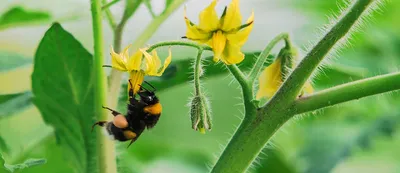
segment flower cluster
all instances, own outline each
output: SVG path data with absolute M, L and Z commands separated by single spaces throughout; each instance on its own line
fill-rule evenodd
M 130 46 L 128 46 L 121 52 L 123 53 L 118 53 L 114 52 L 113 48 L 111 48 L 112 64 L 112 68 L 125 72 L 128 72 L 130 75 L 129 79 L 131 81 L 134 93 L 136 93 L 140 89 L 140 85 L 143 83 L 145 75 L 152 76 L 161 76 L 170 63 L 172 58 L 171 54 L 171 50 L 169 50 L 169 55 L 164 62 L 162 66 L 159 56 L 158 58 L 157 51 L 153 50 L 150 55 L 145 49 L 140 49 L 133 54 L 134 55 L 129 56 L 129 50 L 128 52 Z M 128 84 L 128 92 L 131 86 Z
M 244 60 L 244 55 L 241 51 L 241 48 L 247 40 L 253 28 L 254 16 L 253 12 L 243 25 L 239 7 L 239 0 L 233 0 L 224 10 L 219 18 L 216 11 L 217 0 L 213 0 L 209 6 L 202 10 L 199 16 L 199 25 L 195 24 L 186 17 L 186 7 L 184 18 L 187 28 L 185 38 L 199 43 L 208 45 L 212 50 L 214 54 L 213 59 L 215 63 L 221 61 L 229 66 L 240 63 Z M 129 45 L 121 53 L 117 53 L 111 50 L 112 62 L 112 68 L 129 73 L 134 93 L 137 93 L 144 79 L 145 75 L 152 76 L 161 76 L 171 61 L 171 49 L 169 55 L 162 65 L 155 49 L 150 52 L 145 48 L 137 50 L 132 56 L 128 54 Z M 298 56 L 296 51 L 286 39 L 286 46 L 282 49 L 273 63 L 264 69 L 259 78 L 259 89 L 256 95 L 256 99 L 269 98 L 274 95 L 284 81 L 290 70 L 294 68 L 294 62 Z M 201 92 L 198 85 L 196 89 L 196 94 L 191 103 L 191 116 L 193 129 L 198 130 L 203 133 L 207 130 L 211 130 L 211 112 L 207 99 Z M 199 52 L 198 59 L 196 60 L 197 66 L 195 67 L 195 80 L 199 86 L 200 75 L 196 73 L 200 73 L 201 69 L 201 52 L 204 50 L 198 46 Z M 313 88 L 308 81 L 304 87 L 302 93 L 313 93 Z M 131 85 L 128 85 L 128 91 L 130 90 Z
M 197 25 L 192 22 L 187 18 L 185 8 L 185 17 L 184 17 L 187 28 L 186 35 L 185 37 L 191 40 L 209 45 L 213 49 L 214 55 L 213 61 L 217 62 L 220 60 L 228 65 L 240 63 L 244 58 L 244 54 L 240 51 L 241 48 L 247 40 L 250 33 L 253 27 L 254 13 L 248 18 L 246 23 L 242 25 L 242 18 L 239 7 L 239 0 L 232 0 L 231 4 L 227 7 L 225 9 L 220 18 L 218 18 L 215 8 L 218 0 L 214 0 L 211 4 L 200 13 L 199 18 L 199 24 Z

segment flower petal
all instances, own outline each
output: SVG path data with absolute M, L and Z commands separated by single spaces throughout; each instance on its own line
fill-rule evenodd
M 227 7 L 225 15 L 221 17 L 222 30 L 227 31 L 229 31 L 240 26 L 242 21 L 242 17 L 240 13 L 239 2 L 239 0 L 232 0 L 232 1 L 228 7 Z
M 187 18 L 186 13 L 186 7 L 184 10 L 184 17 L 187 28 L 186 34 L 185 36 L 189 39 L 195 41 L 199 41 L 197 42 L 203 43 L 207 42 L 210 38 L 212 33 L 210 33 L 206 32 L 198 27 Z
M 154 51 L 153 49 L 152 54 L 153 60 L 155 69 L 159 69 L 161 65 L 161 62 L 159 57 L 155 49 Z
M 233 44 L 240 45 L 238 46 L 243 46 L 244 44 L 247 40 L 249 35 L 253 28 L 254 14 L 254 12 L 253 11 L 251 15 L 248 19 L 246 23 L 248 26 L 237 32 L 232 33 L 228 34 L 227 35 L 227 39 Z
M 126 71 L 128 70 L 126 66 L 126 62 L 124 57 L 119 54 L 117 54 L 114 50 L 112 46 L 111 49 L 111 57 L 112 63 L 111 61 L 112 67 L 113 68 L 114 68 L 121 71 Z
M 221 32 L 223 31 L 218 31 L 213 34 L 212 41 L 210 46 L 212 47 L 214 54 L 214 58 L 212 59 L 216 62 L 220 59 L 225 48 L 226 44 L 226 36 Z
M 281 59 L 279 58 L 269 66 L 264 69 L 259 78 L 259 89 L 256 95 L 256 99 L 259 99 L 263 97 L 271 98 L 279 88 L 282 82 L 281 63 Z
M 169 49 L 169 54 L 165 61 L 164 60 L 164 64 L 161 69 L 160 69 L 156 75 L 157 76 L 161 76 L 164 72 L 165 70 L 169 65 L 171 61 L 172 57 L 171 49 Z
M 130 74 L 129 79 L 132 85 L 133 89 L 133 93 L 135 94 L 139 91 L 141 83 L 142 84 L 144 80 L 144 75 L 145 75 L 143 71 L 138 71 L 134 70 L 136 71 L 131 71 Z M 128 86 L 128 94 L 131 89 L 131 85 L 129 83 Z
M 207 32 L 210 32 L 217 29 L 219 25 L 219 20 L 216 10 L 215 12 L 215 8 L 217 1 L 218 0 L 213 0 L 213 2 L 206 8 L 200 13 L 199 18 L 199 28 L 200 28 Z
M 141 70 L 142 56 L 143 56 L 142 52 L 138 50 L 138 51 L 135 52 L 128 60 L 127 67 L 129 71 L 136 70 L 138 71 Z
M 143 54 L 146 60 L 145 66 L 146 64 L 146 70 L 145 68 L 144 72 L 149 75 L 150 74 L 155 73 L 155 69 L 156 69 L 153 58 L 146 50 L 142 49 L 140 49 L 140 50 Z
M 240 46 L 233 44 L 232 44 L 228 41 L 223 52 L 222 57 L 222 61 L 226 64 L 228 65 L 237 64 L 244 60 L 244 55 L 240 50 Z

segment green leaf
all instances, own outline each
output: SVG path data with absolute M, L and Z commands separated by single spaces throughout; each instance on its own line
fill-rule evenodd
M 0 162 L 4 168 L 6 170 L 13 173 L 14 172 L 18 170 L 20 170 L 31 167 L 36 166 L 42 165 L 46 163 L 47 162 L 46 159 L 29 159 L 23 162 L 23 163 L 11 165 L 5 163 L 5 161 L 1 154 L 0 153 L 1 158 L 0 160 L 3 162 Z
M 50 21 L 51 17 L 47 12 L 37 11 L 33 11 L 27 10 L 21 7 L 13 7 L 0 16 L 0 30 L 3 29 L 11 27 L 28 25 L 42 22 L 46 21 Z
M 391 136 L 400 122 L 400 116 L 383 116 L 371 121 L 363 128 L 356 130 L 354 134 L 348 128 L 348 126 L 338 127 L 339 122 L 328 125 L 321 125 L 321 122 L 317 122 L 318 125 L 309 124 L 307 128 L 311 131 L 307 132 L 308 139 L 306 142 L 303 149 L 300 153 L 300 158 L 304 158 L 308 164 L 304 172 L 309 173 L 330 172 L 340 163 L 352 155 L 352 151 L 357 148 L 360 148 L 366 150 L 371 149 L 371 144 L 374 139 L 380 136 Z M 342 130 L 345 129 L 348 134 L 345 135 L 339 133 L 335 130 Z
M 0 152 L 1 152 L 9 154 L 10 151 L 4 139 L 0 136 Z
M 271 149 L 271 146 L 266 146 L 268 147 L 264 148 L 262 153 L 265 153 L 266 156 L 260 160 L 260 164 L 255 167 L 254 173 L 264 173 L 268 172 L 285 173 L 296 173 L 295 169 L 294 169 L 293 165 L 289 165 L 287 161 L 282 158 L 283 157 L 281 153 L 276 149 Z
M 28 92 L 25 92 L 13 94 L 0 95 L 0 119 L 14 114 L 18 112 L 20 112 L 32 105 L 32 94 L 30 91 L 26 91 Z
M 54 23 L 51 27 L 45 34 L 38 48 L 35 56 L 34 71 L 32 75 L 32 89 L 34 96 L 33 101 L 39 109 L 45 122 L 54 127 L 57 141 L 63 148 L 65 152 L 66 160 L 76 172 L 93 172 L 96 168 L 96 135 L 91 133 L 90 128 L 93 123 L 94 117 L 94 99 L 92 77 L 92 73 L 93 57 L 73 36 L 62 28 L 60 24 Z
M 0 72 L 4 72 L 10 70 L 32 63 L 32 60 L 18 54 L 12 53 L 3 52 L 1 53 L 0 54 Z

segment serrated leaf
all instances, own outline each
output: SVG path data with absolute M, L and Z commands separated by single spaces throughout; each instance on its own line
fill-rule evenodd
M 41 11 L 30 11 L 18 6 L 10 9 L 4 13 L 0 16 L 0 30 L 3 29 L 11 27 L 27 25 L 48 21 L 52 18 L 51 17 L 49 13 Z
M 95 143 L 96 135 L 91 133 L 90 128 L 93 123 L 94 117 L 94 99 L 92 79 L 92 73 L 93 57 L 73 36 L 62 28 L 60 24 L 54 23 L 51 27 L 45 34 L 38 48 L 35 56 L 34 71 L 32 75 L 32 89 L 34 96 L 33 101 L 40 111 L 45 122 L 54 127 L 57 141 L 64 149 L 66 160 L 76 172 L 93 172 L 96 168 L 96 147 Z
M 21 170 L 26 168 L 30 168 L 30 167 L 42 165 L 46 163 L 47 162 L 46 159 L 29 159 L 23 162 L 23 163 L 11 165 L 4 163 L 4 169 L 12 173 L 18 170 Z M 3 157 L 2 160 L 4 162 L 5 162 Z
M 5 117 L 8 116 L 12 115 L 16 113 L 24 110 L 30 106 L 32 106 L 32 94 L 30 91 L 26 91 L 28 92 L 25 92 L 13 94 L 0 95 L 0 119 Z
M 32 59 L 27 58 L 23 56 L 14 53 L 2 52 L 0 54 L 0 72 L 4 72 L 10 70 L 32 63 Z

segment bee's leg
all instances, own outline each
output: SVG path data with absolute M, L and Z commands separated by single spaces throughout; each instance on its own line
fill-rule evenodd
M 116 116 L 120 114 L 122 114 L 110 108 L 103 106 L 101 107 L 104 109 L 106 109 L 112 112 L 113 115 Z
M 98 125 L 102 127 L 104 127 L 104 125 L 108 122 L 106 121 L 100 121 L 96 122 L 96 123 L 92 125 L 92 130 L 91 131 L 93 132 L 95 126 Z

